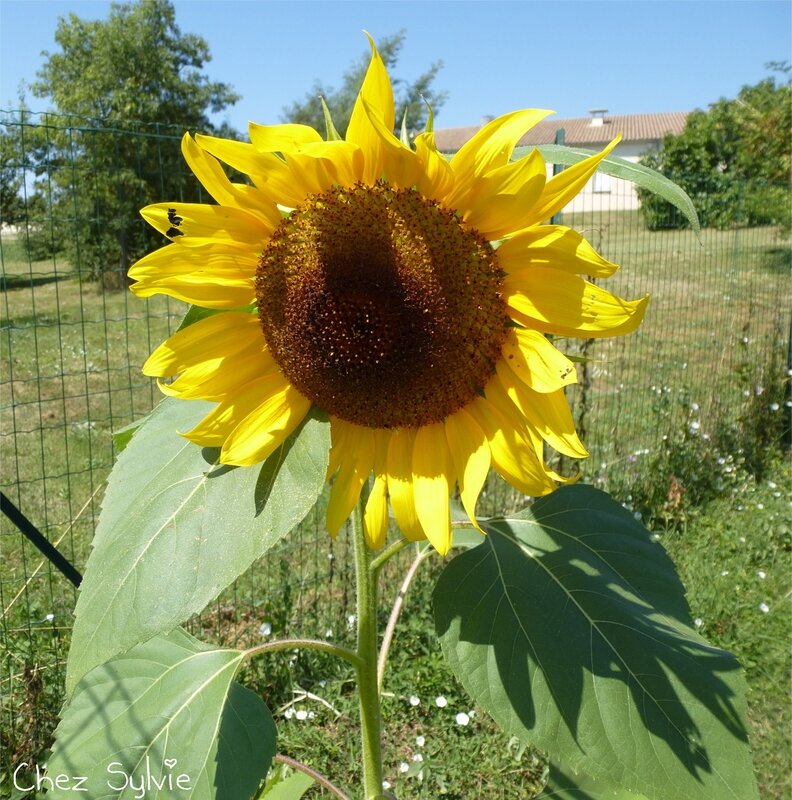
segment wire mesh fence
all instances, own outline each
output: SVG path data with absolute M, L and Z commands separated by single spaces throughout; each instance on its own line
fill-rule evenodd
M 186 306 L 163 296 L 141 301 L 125 291 L 127 266 L 161 243 L 137 215 L 139 207 L 162 200 L 205 201 L 198 184 L 184 168 L 179 149 L 180 132 L 167 127 L 99 126 L 87 120 L 1 111 L 3 223 L 0 233 L 2 320 L 0 327 L 0 490 L 79 570 L 85 565 L 114 453 L 111 432 L 146 414 L 158 400 L 157 388 L 139 370 L 148 353 L 178 325 Z M 609 259 L 623 266 L 607 287 L 625 297 L 653 296 L 644 325 L 628 338 L 561 342 L 562 349 L 581 358 L 580 383 L 569 390 L 576 420 L 592 456 L 580 466 L 584 478 L 609 488 L 629 489 L 645 462 L 679 435 L 708 437 L 737 423 L 751 403 L 786 411 L 771 388 L 784 380 L 792 291 L 788 243 L 774 227 L 706 229 L 699 238 L 687 228 L 647 231 L 628 185 L 615 181 L 563 213 L 562 223 L 580 231 Z M 0 515 L 0 648 L 2 652 L 2 752 L 10 764 L 33 759 L 47 746 L 59 705 L 76 589 L 24 538 L 5 516 Z M 352 576 L 345 540 L 329 541 L 318 509 L 300 528 L 193 623 L 201 632 L 227 645 L 289 630 L 312 636 L 343 635 L 352 602 Z M 499 481 L 490 480 L 481 501 L 482 514 L 508 511 L 526 502 Z

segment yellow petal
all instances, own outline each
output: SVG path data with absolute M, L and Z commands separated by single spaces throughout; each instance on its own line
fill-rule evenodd
M 599 153 L 563 170 L 547 182 L 541 199 L 533 209 L 526 226 L 547 220 L 571 201 L 580 192 L 596 170 L 601 160 L 612 151 L 622 138 L 620 134 Z
M 174 334 L 157 347 L 144 364 L 143 369 L 144 374 L 156 377 L 171 377 L 190 367 L 208 360 L 221 358 L 239 348 L 243 348 L 264 341 L 257 315 L 241 312 L 227 312 L 213 315 L 188 326 Z
M 385 544 L 385 539 L 388 534 L 389 519 L 388 514 L 388 447 L 390 443 L 392 432 L 385 428 L 379 428 L 374 431 L 374 484 L 371 489 L 371 493 L 366 502 L 366 509 L 363 515 L 363 527 L 369 547 L 373 550 L 377 550 Z
M 521 381 L 536 392 L 552 392 L 578 381 L 573 362 L 556 349 L 552 343 L 540 332 L 524 328 L 511 328 L 507 335 L 507 339 L 503 347 L 503 358 Z
M 298 177 L 294 175 L 290 166 L 280 157 L 271 153 L 261 153 L 252 144 L 201 135 L 196 135 L 196 141 L 205 150 L 240 172 L 249 175 L 258 190 L 273 202 L 289 207 L 295 207 L 304 200 L 309 192 Z
M 634 301 L 624 300 L 581 278 L 556 269 L 536 267 L 505 278 L 503 292 L 512 317 L 526 326 L 547 332 L 571 336 L 601 337 L 626 334 L 635 330 L 641 322 L 650 296 Z
M 247 252 L 217 244 L 191 247 L 184 247 L 177 241 L 150 253 L 139 260 L 129 269 L 128 275 L 132 280 L 139 281 L 150 279 L 159 279 L 172 275 L 179 276 L 201 272 L 205 280 L 247 277 L 252 280 L 256 273 L 259 255 L 251 251 Z
M 250 122 L 248 126 L 248 132 L 253 145 L 259 152 L 269 153 L 298 151 L 305 144 L 322 141 L 321 135 L 313 128 L 307 125 L 291 123 L 272 125 L 262 125 Z
M 450 208 L 450 203 L 445 198 L 450 198 L 455 187 L 455 178 L 448 159 L 436 149 L 434 133 L 426 132 L 417 136 L 415 140 L 416 157 L 421 166 L 417 182 L 417 188 L 425 197 L 434 198 Z
M 391 505 L 398 525 L 405 538 L 418 542 L 426 537 L 417 516 L 413 491 L 413 483 L 412 462 L 415 437 L 415 430 L 404 429 L 391 434 L 387 457 L 387 482 Z
M 183 435 L 191 441 L 206 447 L 221 447 L 237 426 L 263 403 L 274 396 L 281 395 L 286 385 L 286 380 L 281 374 L 270 373 L 255 380 L 229 398 L 219 404 L 190 431 Z
M 375 479 L 371 491 L 367 500 L 364 515 L 364 532 L 369 549 L 378 550 L 384 545 L 388 528 L 388 508 L 386 492 L 387 482 L 384 475 L 378 475 Z
M 414 152 L 400 141 L 384 124 L 378 117 L 368 102 L 363 99 L 363 106 L 368 116 L 374 133 L 379 139 L 378 150 L 382 159 L 381 173 L 390 184 L 398 188 L 410 188 L 416 185 L 421 168 Z
M 330 481 L 337 471 L 340 466 L 345 450 L 345 437 L 349 429 L 348 423 L 336 417 L 330 417 L 331 427 L 331 445 L 329 453 L 328 466 L 326 474 L 326 480 Z
M 130 287 L 137 297 L 148 297 L 158 294 L 166 295 L 190 304 L 212 309 L 227 310 L 243 308 L 252 304 L 255 300 L 255 291 L 252 279 L 246 276 L 235 279 L 217 279 L 210 283 L 206 278 L 199 274 L 173 277 L 150 281 Z
M 512 112 L 499 117 L 488 123 L 460 148 L 450 162 L 456 176 L 463 181 L 508 163 L 519 139 L 533 126 L 553 112 L 539 109 L 529 109 Z
M 249 249 L 253 248 L 260 252 L 275 226 L 265 224 L 263 220 L 237 208 L 213 205 L 178 203 L 161 203 L 147 206 L 140 211 L 145 220 L 164 235 L 173 240 L 178 238 L 181 246 L 203 245 L 212 242 Z
M 317 176 L 314 180 L 316 187 L 311 193 L 316 193 L 336 185 L 344 187 L 351 186 L 362 179 L 364 168 L 364 156 L 359 146 L 353 143 L 339 140 L 306 145 L 297 153 L 290 153 L 286 158 L 296 176 L 306 170 L 315 170 Z M 316 166 L 312 165 L 311 161 L 316 162 Z
M 234 206 L 262 218 L 267 226 L 273 229 L 280 223 L 281 216 L 275 204 L 250 186 L 232 184 L 217 160 L 202 149 L 187 132 L 182 139 L 182 153 L 191 170 L 211 196 L 221 205 Z
M 380 177 L 384 166 L 381 138 L 372 126 L 369 115 L 364 106 L 364 101 L 369 104 L 373 113 L 383 124 L 387 130 L 394 130 L 395 114 L 392 87 L 384 64 L 371 37 L 367 34 L 373 55 L 355 103 L 345 138 L 361 147 L 366 159 L 363 180 L 368 183 L 372 183 Z
M 392 432 L 385 428 L 379 428 L 374 431 L 374 484 L 366 504 L 366 508 L 363 518 L 363 525 L 369 547 L 373 550 L 377 550 L 385 544 L 385 539 L 388 533 L 389 520 L 388 515 L 388 453 Z
M 509 274 L 538 266 L 549 266 L 576 274 L 597 277 L 608 277 L 618 270 L 618 266 L 600 256 L 588 242 L 577 232 L 564 226 L 548 225 L 541 225 L 524 230 L 502 242 L 498 249 L 498 261 L 501 268 Z
M 349 517 L 360 497 L 362 487 L 372 470 L 374 462 L 374 433 L 372 429 L 348 423 L 336 421 L 333 428 L 343 426 L 343 431 L 339 431 L 343 445 L 343 451 L 339 455 L 340 466 L 334 479 L 327 509 L 327 530 L 334 538 L 341 527 Z
M 413 451 L 412 465 L 414 488 L 414 499 L 417 516 L 427 538 L 442 556 L 450 549 L 452 539 L 449 496 L 454 477 L 453 466 L 446 439 L 443 422 L 423 426 L 417 430 Z
M 535 392 L 523 384 L 502 359 L 497 365 L 497 376 L 509 398 L 528 422 L 551 447 L 563 454 L 576 458 L 586 458 L 588 453 L 577 435 L 573 418 L 563 390 L 547 393 Z M 488 385 L 488 392 L 492 391 Z
M 498 239 L 523 227 L 532 207 L 542 193 L 546 179 L 545 161 L 535 149 L 529 156 L 498 168 L 474 180 L 469 193 L 452 202 L 453 207 L 463 211 L 463 220 L 491 240 Z
M 459 486 L 462 503 L 472 523 L 481 531 L 476 518 L 476 503 L 489 471 L 491 463 L 490 452 L 485 436 L 479 425 L 463 408 L 445 420 L 445 429 L 448 446 L 452 459 Z
M 259 341 L 238 349 L 226 357 L 208 360 L 186 368 L 176 380 L 169 384 L 160 382 L 160 388 L 164 394 L 189 399 L 203 399 L 219 401 L 231 396 L 258 378 L 278 371 L 278 367 L 270 352 L 265 348 L 263 342 Z
M 196 134 L 195 141 L 204 150 L 235 169 L 239 172 L 252 176 L 266 173 L 274 161 L 284 165 L 284 161 L 273 155 L 260 152 L 250 143 L 210 136 L 203 134 Z
M 217 244 L 189 247 L 184 247 L 177 241 L 146 256 L 134 264 L 129 271 L 129 277 L 136 282 L 130 286 L 131 291 L 139 297 L 147 297 L 157 294 L 165 294 L 181 300 L 208 308 L 234 309 L 250 305 L 255 300 L 254 279 L 257 263 L 257 254 Z
M 262 402 L 235 427 L 223 445 L 220 458 L 222 463 L 240 466 L 251 466 L 265 460 L 291 433 L 301 422 L 310 409 L 311 403 L 280 375 L 277 375 L 283 383 L 281 388 Z
M 477 398 L 466 409 L 479 424 L 487 438 L 491 454 L 492 464 L 498 473 L 509 483 L 523 493 L 530 496 L 541 496 L 553 490 L 554 485 L 537 456 L 533 443 L 515 427 L 499 407 L 484 398 Z

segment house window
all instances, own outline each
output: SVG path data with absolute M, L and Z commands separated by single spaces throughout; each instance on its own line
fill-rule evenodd
M 601 172 L 594 172 L 592 188 L 594 193 L 611 193 L 611 176 L 608 175 Z

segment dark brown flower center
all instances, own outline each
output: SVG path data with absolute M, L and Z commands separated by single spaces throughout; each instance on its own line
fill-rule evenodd
M 455 215 L 415 191 L 380 185 L 334 188 L 310 198 L 281 222 L 260 258 L 256 280 L 259 314 L 266 341 L 286 377 L 302 394 L 326 412 L 347 421 L 372 428 L 414 428 L 442 420 L 472 400 L 492 375 L 504 341 L 508 319 L 500 292 L 502 277 L 493 248 L 477 231 L 466 229 Z

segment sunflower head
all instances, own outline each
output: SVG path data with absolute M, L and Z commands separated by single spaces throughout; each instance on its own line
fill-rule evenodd
M 376 429 L 416 428 L 443 420 L 472 401 L 492 376 L 503 345 L 509 320 L 501 293 L 502 278 L 495 251 L 478 232 L 461 225 L 453 213 L 412 189 L 395 189 L 382 180 L 372 185 L 334 186 L 304 203 L 280 223 L 259 261 L 256 278 L 256 297 L 262 329 L 268 346 L 289 381 L 326 412 L 347 422 Z
M 543 461 L 545 443 L 573 458 L 586 456 L 564 397 L 564 386 L 576 380 L 574 367 L 546 335 L 593 337 L 627 333 L 639 325 L 647 300 L 623 301 L 580 276 L 606 277 L 618 268 L 598 255 L 580 235 L 566 227 L 541 224 L 573 199 L 614 145 L 550 179 L 539 152 L 511 162 L 516 142 L 550 111 L 521 110 L 490 121 L 449 160 L 437 151 L 431 130 L 419 135 L 411 148 L 394 135 L 394 102 L 389 77 L 372 41 L 372 58 L 344 139 L 323 140 L 318 132 L 304 125 L 250 126 L 250 144 L 187 134 L 181 143 L 186 161 L 217 204 L 163 203 L 144 208 L 143 216 L 173 243 L 140 260 L 129 272 L 139 297 L 162 293 L 220 312 L 175 333 L 143 365 L 168 395 L 212 400 L 218 404 L 186 437 L 199 444 L 220 448 L 223 463 L 249 466 L 269 457 L 315 405 L 329 415 L 332 433 L 328 529 L 335 535 L 368 485 L 365 515 L 366 534 L 373 549 L 385 542 L 390 508 L 403 534 L 410 539 L 428 538 L 442 554 L 451 546 L 450 495 L 456 489 L 474 526 L 476 502 L 490 467 L 526 495 L 546 494 L 561 480 Z M 246 184 L 231 183 L 220 162 L 250 177 Z

